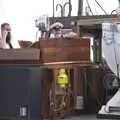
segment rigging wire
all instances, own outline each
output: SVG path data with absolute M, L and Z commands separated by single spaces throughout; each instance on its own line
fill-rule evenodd
M 97 3 L 97 4 L 106 15 L 108 15 L 106 11 L 104 9 L 99 3 L 97 0 L 94 1 Z
M 86 0 L 87 5 L 92 15 L 93 15 L 93 13 L 88 0 Z
M 96 13 L 97 16 L 98 14 L 98 12 L 96 8 L 95 1 L 94 3 L 94 9 Z

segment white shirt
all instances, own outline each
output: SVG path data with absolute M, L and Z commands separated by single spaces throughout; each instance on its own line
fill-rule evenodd
M 1 29 L 0 31 L 0 48 L 5 49 L 10 49 L 10 47 L 6 42 L 6 40 L 3 40 L 6 38 L 3 38 L 1 34 Z M 16 41 L 12 39 L 11 42 L 11 43 L 14 49 L 15 48 L 20 48 L 20 47 L 17 41 Z

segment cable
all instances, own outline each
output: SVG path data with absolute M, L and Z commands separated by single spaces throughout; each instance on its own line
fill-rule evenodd
M 95 1 L 101 9 L 102 11 L 103 9 L 103 12 L 107 15 L 108 15 L 106 11 L 104 9 L 99 3 L 97 0 L 95 0 Z
M 89 3 L 88 0 L 86 0 L 87 5 L 92 15 L 93 15 L 93 13 Z
M 116 12 L 117 16 L 120 16 L 120 8 L 116 8 L 118 9 L 112 10 L 111 15 L 115 12 Z
M 94 9 L 96 13 L 96 15 L 98 15 L 98 11 L 97 13 L 95 2 L 94 3 Z
M 112 10 L 111 14 L 112 16 L 113 12 L 116 12 L 116 10 Z

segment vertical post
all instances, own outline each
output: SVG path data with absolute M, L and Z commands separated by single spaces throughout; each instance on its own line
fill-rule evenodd
M 54 7 L 55 1 L 53 0 L 53 19 L 55 15 L 54 14 Z
M 120 0 L 118 0 L 118 6 L 120 9 Z
M 71 0 L 69 0 L 69 16 L 71 16 Z
M 78 0 L 78 16 L 82 16 L 83 6 L 83 0 Z

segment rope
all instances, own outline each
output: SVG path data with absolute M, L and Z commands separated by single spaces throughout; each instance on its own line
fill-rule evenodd
M 56 100 L 56 95 L 54 98 L 54 92 L 53 87 L 55 86 L 52 85 L 49 91 L 49 101 L 50 109 L 53 113 L 53 114 L 60 113 L 64 111 L 69 109 L 70 110 L 72 109 L 70 108 L 71 102 L 71 97 L 73 97 L 72 92 L 69 86 L 70 85 L 66 86 L 65 90 L 64 88 L 64 92 L 63 96 L 59 99 L 58 98 L 57 102 L 56 102 L 55 98 Z M 57 103 L 58 101 L 60 104 L 58 106 Z M 59 115 L 60 119 L 62 116 L 59 114 L 60 116 Z
M 93 16 L 93 13 L 89 3 L 88 0 L 86 0 L 86 2 L 91 13 Z
M 97 0 L 95 0 L 95 1 L 101 9 L 107 16 L 108 14 L 107 13 L 104 9 L 99 3 Z

